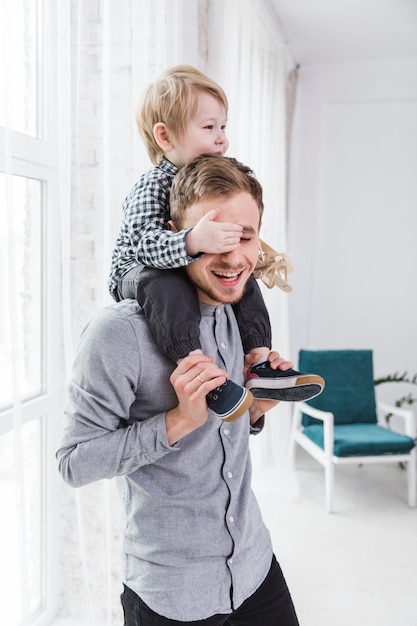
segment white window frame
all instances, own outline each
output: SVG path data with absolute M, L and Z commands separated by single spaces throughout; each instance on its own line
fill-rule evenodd
M 41 567 L 43 604 L 40 613 L 26 622 L 34 626 L 47 626 L 56 613 L 58 600 L 58 511 L 57 498 L 59 483 L 55 454 L 59 429 L 60 399 L 62 388 L 61 330 L 61 248 L 58 181 L 57 75 L 56 70 L 57 49 L 56 30 L 56 2 L 52 0 L 43 0 L 44 9 L 40 18 L 42 57 L 42 79 L 39 85 L 41 96 L 39 100 L 42 104 L 40 126 L 42 131 L 40 140 L 11 130 L 12 155 L 7 165 L 13 174 L 44 181 L 45 193 L 43 198 L 45 223 L 43 235 L 44 253 L 44 305 L 42 325 L 44 330 L 43 347 L 44 388 L 38 395 L 28 400 L 23 400 L 19 406 L 22 425 L 42 417 L 41 457 L 42 475 L 41 504 L 42 526 L 42 563 Z M 0 409 L 0 435 L 14 429 L 14 408 Z M 5 139 L 7 131 L 0 126 L 0 171 L 6 171 Z

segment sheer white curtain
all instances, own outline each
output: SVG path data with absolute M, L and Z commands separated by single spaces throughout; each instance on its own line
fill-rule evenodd
M 106 0 L 73 0 L 59 2 L 62 32 L 71 34 L 71 46 L 66 42 L 59 59 L 64 71 L 61 98 L 61 159 L 65 196 L 61 203 L 63 229 L 64 309 L 71 317 L 65 317 L 68 378 L 74 345 L 87 320 L 110 299 L 106 286 L 112 248 L 121 219 L 120 204 L 141 172 L 150 164 L 135 127 L 134 110 L 138 97 L 146 86 L 166 68 L 179 63 L 193 63 L 224 86 L 230 100 L 229 135 L 231 142 L 229 154 L 252 166 L 264 188 L 266 210 L 263 227 L 265 239 L 278 250 L 285 250 L 285 74 L 283 47 L 278 27 L 274 24 L 269 1 L 236 0 L 121 0 L 117 3 Z M 119 594 L 120 582 L 118 504 L 112 483 L 104 482 L 75 491 L 63 487 L 63 525 L 61 558 L 62 580 L 61 615 L 85 618 L 89 624 L 114 624 L 120 622 Z M 278 482 L 289 484 L 284 463 L 287 413 L 284 406 L 268 420 L 268 431 L 254 447 L 258 475 L 275 489 Z M 284 354 L 288 353 L 287 296 L 276 289 L 264 292 L 273 323 L 274 346 Z M 70 102 L 71 120 L 67 119 Z M 70 63 L 72 77 L 67 76 Z
M 286 251 L 286 53 L 279 22 L 268 0 L 255 2 L 251 0 L 211 0 L 209 15 L 213 27 L 209 32 L 208 59 L 208 69 L 219 81 L 226 90 L 230 105 L 228 128 L 230 143 L 229 153 L 253 168 L 264 189 L 265 210 L 261 234 L 262 238 L 279 251 Z M 292 496 L 296 489 L 295 475 L 288 465 L 287 449 L 290 429 L 290 406 L 282 404 L 269 413 L 265 436 L 253 439 L 252 444 L 256 480 L 258 487 Z M 273 337 L 273 347 L 285 356 L 289 356 L 288 295 L 276 288 L 269 290 L 261 285 L 271 318 Z

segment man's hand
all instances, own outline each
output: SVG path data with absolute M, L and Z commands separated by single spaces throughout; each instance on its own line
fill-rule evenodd
M 204 253 L 219 254 L 232 251 L 238 248 L 242 234 L 242 226 L 233 223 L 219 222 L 215 221 L 220 213 L 221 209 L 214 209 L 203 216 L 197 223 L 192 230 L 187 233 L 186 238 L 186 247 L 188 256 L 195 256 L 200 253 Z
M 191 432 L 203 425 L 208 417 L 208 411 L 206 396 L 210 391 L 221 385 L 226 381 L 227 373 L 213 362 L 213 358 L 200 354 L 194 354 L 188 356 L 181 361 L 170 377 L 170 381 L 174 388 L 178 398 L 178 406 L 166 413 L 166 426 L 168 442 L 172 445 Z
M 275 400 L 256 399 L 256 397 L 249 410 L 250 414 L 250 421 L 252 425 L 263 415 L 266 413 L 280 402 Z M 275 351 L 271 351 L 268 356 L 269 365 L 273 369 L 280 369 L 284 371 L 293 367 L 293 363 L 284 359 Z M 250 353 L 245 356 L 245 364 L 244 368 L 245 380 L 246 382 L 250 367 L 258 361 L 260 357 L 260 354 Z

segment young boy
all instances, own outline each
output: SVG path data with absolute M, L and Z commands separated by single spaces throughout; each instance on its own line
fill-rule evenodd
M 199 337 L 200 310 L 195 289 L 188 280 L 183 268 L 205 253 L 225 253 L 237 249 L 245 235 L 239 225 L 215 221 L 219 211 L 212 211 L 200 220 L 194 228 L 174 232 L 167 229 L 169 218 L 169 193 L 173 178 L 180 168 L 195 157 L 207 153 L 224 156 L 228 147 L 226 128 L 228 105 L 226 95 L 219 85 L 191 66 L 179 66 L 170 69 L 148 88 L 137 116 L 137 124 L 154 167 L 143 174 L 123 203 L 123 220 L 113 253 L 109 287 L 113 299 L 136 298 L 143 310 L 158 346 L 175 364 L 192 352 L 201 352 Z M 257 353 L 261 359 L 251 368 L 246 389 L 229 380 L 206 396 L 209 408 L 225 421 L 236 419 L 246 412 L 254 397 L 290 401 L 307 399 L 320 394 L 325 384 L 321 377 L 289 370 L 274 370 L 268 366 L 268 356 L 271 349 L 271 330 L 269 317 L 257 281 L 252 276 L 242 299 L 234 307 L 245 353 Z M 217 277 L 225 284 L 233 282 L 234 278 L 226 271 Z

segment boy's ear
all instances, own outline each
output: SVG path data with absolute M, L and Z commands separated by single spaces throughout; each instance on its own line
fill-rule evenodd
M 154 125 L 153 130 L 153 134 L 156 142 L 163 152 L 166 153 L 173 149 L 173 145 L 171 141 L 169 133 L 165 123 L 159 122 Z
M 167 223 L 168 229 L 173 232 L 178 232 L 178 230 L 173 221 L 174 220 L 169 220 Z

